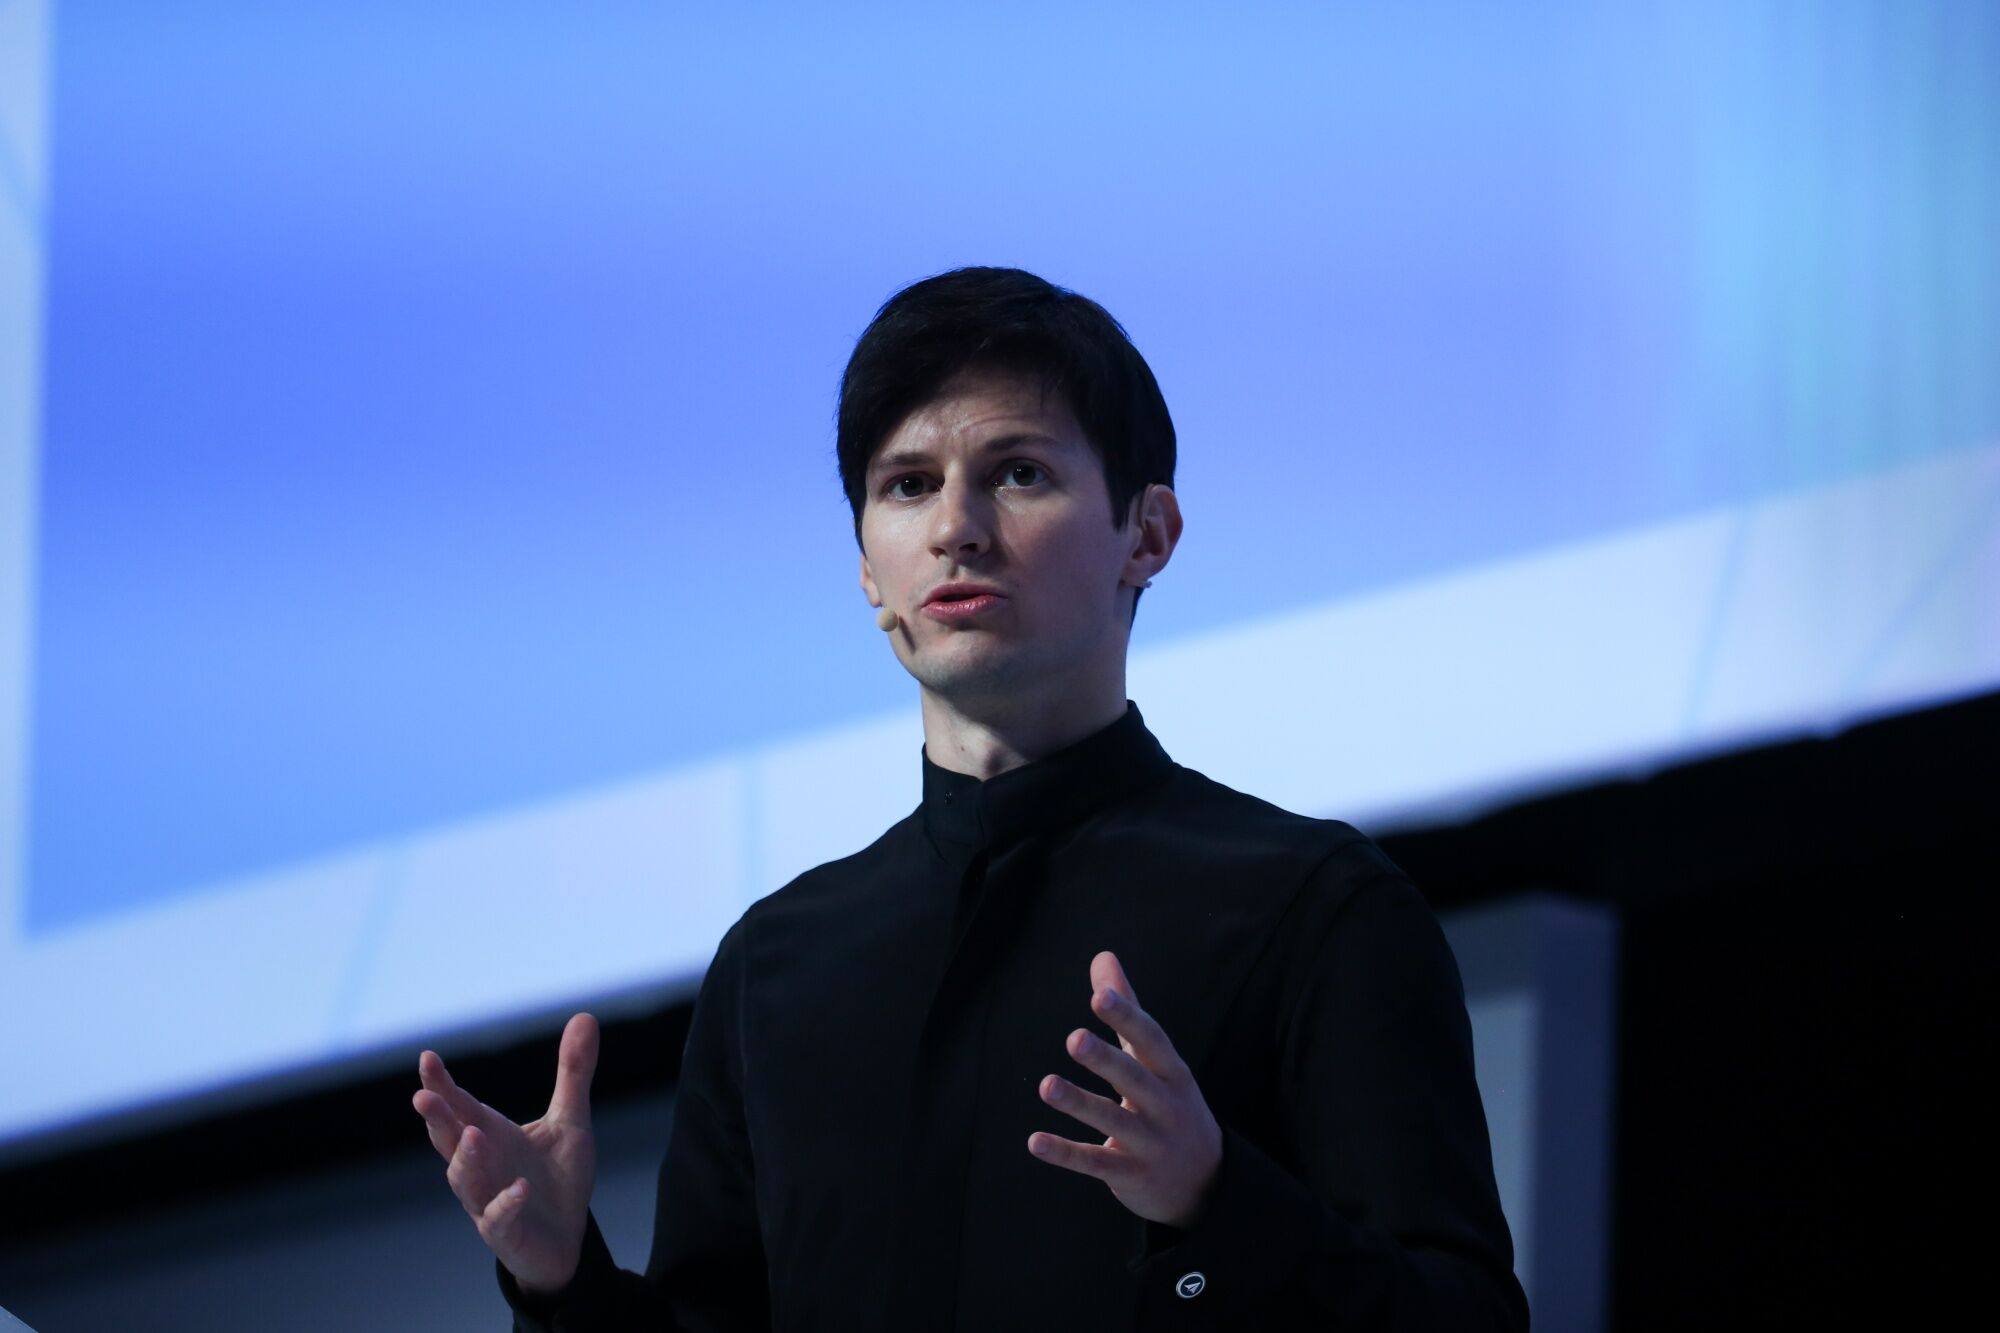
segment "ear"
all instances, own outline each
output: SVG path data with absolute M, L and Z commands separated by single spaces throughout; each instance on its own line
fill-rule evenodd
M 1121 574 L 1122 580 L 1138 587 L 1155 576 L 1166 566 L 1179 539 L 1183 525 L 1176 494 L 1166 484 L 1152 482 L 1135 499 L 1136 514 L 1133 524 L 1133 548 Z
M 860 557 L 860 584 L 870 604 L 879 608 L 884 603 L 876 585 L 868 559 L 864 551 Z

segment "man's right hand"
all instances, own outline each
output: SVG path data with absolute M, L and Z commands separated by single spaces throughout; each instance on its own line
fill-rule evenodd
M 570 1019 L 562 1035 L 554 1093 L 544 1117 L 519 1126 L 456 1086 L 436 1052 L 422 1051 L 418 1070 L 423 1087 L 413 1095 L 413 1106 L 426 1122 L 431 1142 L 448 1164 L 445 1177 L 484 1240 L 526 1293 L 550 1295 L 568 1285 L 577 1270 L 595 1176 L 595 1154 L 588 1095 L 599 1049 L 599 1028 L 593 1015 L 579 1012 Z

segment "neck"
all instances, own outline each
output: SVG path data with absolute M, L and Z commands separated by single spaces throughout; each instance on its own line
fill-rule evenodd
M 956 701 L 921 690 L 926 756 L 937 766 L 985 780 L 1053 753 L 1117 721 L 1126 711 L 1125 681 L 1122 661 L 1115 678 L 1087 691 L 1078 691 L 1072 681 L 1056 681 L 1053 686 L 1067 691 L 1056 695 L 1017 694 L 1003 701 Z

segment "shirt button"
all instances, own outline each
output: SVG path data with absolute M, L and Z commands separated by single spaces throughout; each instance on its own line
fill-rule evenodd
M 1205 1288 L 1205 1277 L 1200 1271 L 1192 1271 L 1178 1278 L 1175 1289 L 1178 1295 L 1184 1298 L 1191 1298 L 1201 1293 Z

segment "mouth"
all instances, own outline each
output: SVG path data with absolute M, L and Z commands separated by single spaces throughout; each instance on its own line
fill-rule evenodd
M 960 623 L 982 618 L 1001 606 L 1007 600 L 1001 594 L 979 593 L 971 595 L 946 596 L 935 598 L 923 606 L 923 614 L 946 623 Z

